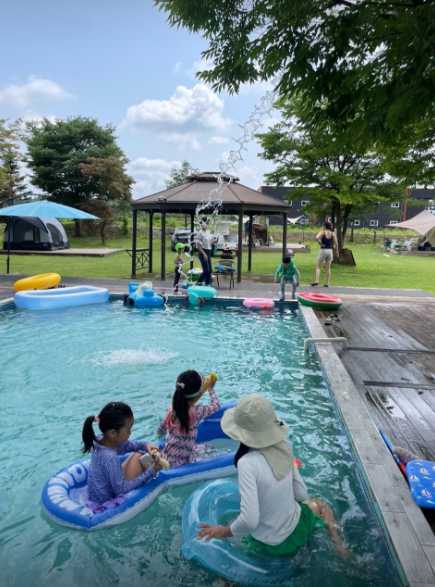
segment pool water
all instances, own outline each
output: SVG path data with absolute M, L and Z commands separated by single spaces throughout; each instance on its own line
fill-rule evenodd
M 51 475 L 80 456 L 82 422 L 86 416 L 95 414 L 110 400 L 128 401 L 136 415 L 132 437 L 151 438 L 170 401 L 177 373 L 192 367 L 204 373 L 214 370 L 220 375 L 216 388 L 222 400 L 236 399 L 250 392 L 260 392 L 271 398 L 280 417 L 288 424 L 296 455 L 303 461 L 302 473 L 312 495 L 321 495 L 334 507 L 353 555 L 350 563 L 337 558 L 325 532 L 317 532 L 310 547 L 289 574 L 289 585 L 326 587 L 402 585 L 382 530 L 359 477 L 342 424 L 337 416 L 315 355 L 303 356 L 303 340 L 307 333 L 301 318 L 289 312 L 269 314 L 211 308 L 188 310 L 180 308 L 152 311 L 127 309 L 119 302 L 100 306 L 87 306 L 54 312 L 0 312 L 0 369 L 1 417 L 0 518 L 0 574 L 2 587 L 113 585 L 194 586 L 223 584 L 219 578 L 180 557 L 182 505 L 198 484 L 173 488 L 160 495 L 151 507 L 123 525 L 88 533 L 62 527 L 47 519 L 40 508 L 41 487 Z

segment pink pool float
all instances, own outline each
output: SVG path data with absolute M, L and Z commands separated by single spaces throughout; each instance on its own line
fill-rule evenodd
M 272 309 L 274 306 L 274 300 L 269 298 L 246 298 L 243 300 L 243 304 L 246 308 L 255 309 Z

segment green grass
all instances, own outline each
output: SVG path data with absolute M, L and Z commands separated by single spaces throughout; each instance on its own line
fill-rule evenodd
M 353 251 L 357 266 L 353 267 L 334 265 L 332 273 L 332 284 L 357 287 L 373 287 L 407 289 L 421 289 L 435 294 L 435 257 L 423 257 L 400 255 L 386 255 L 380 247 L 370 244 L 348 244 Z M 130 278 L 131 260 L 127 253 L 123 252 L 104 258 L 97 258 L 28 256 L 12 255 L 11 260 L 11 274 L 33 274 L 51 271 L 57 272 L 66 277 L 70 276 L 92 278 Z M 280 252 L 259 252 L 253 251 L 253 274 L 271 277 L 281 257 Z M 301 272 L 302 283 L 306 284 L 312 281 L 318 249 L 315 244 L 310 243 L 312 249 L 311 253 L 301 253 L 296 255 L 296 262 Z M 99 238 L 71 239 L 71 247 L 101 247 Z M 107 245 L 114 248 L 129 248 L 131 244 L 130 238 L 117 238 L 109 241 Z M 160 251 L 158 241 L 155 241 L 153 258 L 155 275 L 158 276 L 160 269 Z M 167 275 L 172 274 L 174 252 L 167 250 Z M 0 272 L 5 273 L 6 257 L 2 255 L 0 259 Z M 247 255 L 244 249 L 244 271 L 246 271 Z M 145 246 L 144 242 L 138 241 L 138 247 Z

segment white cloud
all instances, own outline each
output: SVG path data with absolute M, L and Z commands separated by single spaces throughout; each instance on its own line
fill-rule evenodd
M 240 182 L 245 185 L 254 189 L 258 189 L 263 183 L 263 173 L 248 165 L 245 165 L 238 168 L 234 171 L 230 172 L 240 178 Z
M 223 145 L 229 143 L 229 139 L 227 137 L 221 136 L 219 136 L 215 135 L 217 136 L 212 136 L 208 141 L 209 144 Z
M 138 104 L 129 107 L 121 126 L 132 127 L 138 129 L 153 129 L 162 132 L 181 132 L 202 131 L 210 129 L 223 129 L 229 126 L 230 121 L 223 116 L 224 102 L 204 84 L 197 84 L 190 89 L 182 85 L 177 86 L 175 93 L 168 100 L 145 100 Z
M 31 76 L 25 84 L 12 84 L 0 90 L 0 104 L 6 104 L 22 108 L 30 106 L 34 101 L 43 100 L 43 101 L 60 100 L 70 97 L 70 94 L 63 89 L 60 85 L 52 80 Z
M 174 66 L 172 72 L 176 75 L 183 71 L 183 65 L 181 61 L 177 61 Z
M 142 197 L 156 192 L 165 188 L 165 183 L 174 167 L 179 167 L 182 162 L 177 160 L 155 159 L 151 159 L 144 157 L 140 157 L 129 162 L 128 167 L 128 172 L 135 179 L 134 192 L 134 197 Z

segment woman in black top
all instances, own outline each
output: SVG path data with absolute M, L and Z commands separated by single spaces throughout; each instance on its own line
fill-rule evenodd
M 320 251 L 317 260 L 315 272 L 315 281 L 310 285 L 315 286 L 319 285 L 320 273 L 321 268 L 323 265 L 325 272 L 325 282 L 324 287 L 328 287 L 330 282 L 331 272 L 331 266 L 333 259 L 333 251 L 338 249 L 336 235 L 334 231 L 332 223 L 330 221 L 326 221 L 321 231 L 317 234 L 316 239 L 320 245 Z

